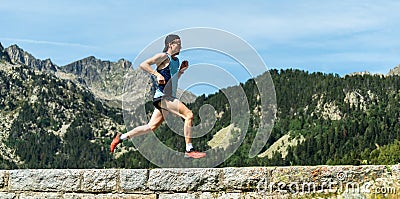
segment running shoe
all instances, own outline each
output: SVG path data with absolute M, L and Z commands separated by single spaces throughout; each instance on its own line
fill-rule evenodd
M 110 152 L 113 153 L 117 145 L 121 143 L 122 141 L 120 138 L 122 134 L 121 133 L 117 133 L 117 134 L 114 138 L 110 146 Z
M 206 155 L 206 153 L 195 151 L 197 150 L 191 149 L 190 151 L 186 151 L 185 153 L 185 157 L 188 158 L 195 158 L 193 159 L 204 158 Z

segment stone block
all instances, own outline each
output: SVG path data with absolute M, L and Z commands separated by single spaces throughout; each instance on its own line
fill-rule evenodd
M 223 171 L 222 180 L 223 188 L 227 190 L 236 190 L 240 191 L 251 190 L 258 190 L 266 185 L 270 181 L 273 168 L 259 167 L 250 167 L 246 168 L 224 168 Z
M 396 183 L 400 185 L 400 164 L 396 164 L 396 165 L 391 166 L 390 170 L 391 172 L 392 178 Z
M 349 182 L 363 182 L 374 181 L 379 178 L 390 178 L 391 174 L 388 172 L 388 168 L 384 165 L 366 165 L 364 166 L 333 166 L 329 167 L 329 171 L 337 174 L 333 176 L 338 180 Z M 339 176 L 342 175 L 342 177 Z
M 82 190 L 85 192 L 107 192 L 118 191 L 117 184 L 117 179 L 119 174 L 118 170 L 114 170 L 112 169 L 108 170 L 106 169 L 102 170 L 98 169 L 94 169 L 90 170 L 84 170 L 83 175 L 83 181 Z
M 199 199 L 240 199 L 241 197 L 241 193 L 235 193 L 217 192 L 203 192 L 199 197 Z
M 27 170 L 13 170 L 9 171 L 9 190 L 14 191 L 39 191 L 48 192 L 53 191 L 57 192 L 66 191 L 78 191 L 80 186 L 80 170 L 69 170 L 35 169 L 29 169 Z
M 76 193 L 75 193 L 66 193 L 63 195 L 63 199 L 96 199 L 95 195 L 93 194 Z
M 264 192 L 244 192 L 246 193 L 241 193 L 241 199 L 273 199 L 277 197 L 272 195 Z M 279 199 L 283 199 L 285 198 L 283 194 L 280 194 L 279 197 Z M 289 198 L 288 196 L 287 198 Z M 290 198 L 292 198 L 291 196 Z
M 173 191 L 177 192 L 198 191 L 215 191 L 220 189 L 219 184 L 219 177 L 222 169 L 195 169 L 156 169 L 150 170 L 149 179 L 148 181 L 149 189 L 153 191 Z
M 62 194 L 60 193 L 55 193 L 37 192 L 24 192 L 19 194 L 19 198 L 28 199 L 44 199 L 42 198 L 49 199 L 58 199 L 62 198 Z
M 6 172 L 2 170 L 0 170 L 0 189 L 2 189 L 5 185 L 5 178 Z
M 146 169 L 130 169 L 128 170 L 120 170 L 120 186 L 124 193 L 128 193 L 137 191 L 144 190 L 147 188 L 147 184 L 148 170 Z
M 368 183 L 372 184 L 382 179 L 388 179 L 392 176 L 388 172 L 386 166 L 376 165 L 369 165 L 367 166 L 304 166 L 282 167 L 278 167 L 272 171 L 272 180 L 267 187 L 268 191 L 284 190 L 287 193 L 315 192 L 319 193 L 323 193 L 327 192 L 332 193 L 343 192 L 347 186 L 354 187 L 361 187 Z
M 314 172 L 314 167 L 304 166 L 295 166 L 293 167 L 278 167 L 273 170 L 271 174 L 272 174 L 271 183 L 283 183 L 287 184 L 295 182 L 312 182 L 314 177 L 318 177 L 320 173 L 316 173 L 322 171 L 317 168 L 316 172 L 315 170 Z
M 176 193 L 166 194 L 162 193 L 160 194 L 158 199 L 196 199 L 196 194 L 192 193 Z
M 0 198 L 3 199 L 15 199 L 16 198 L 16 194 L 14 193 L 0 192 Z
M 112 193 L 108 194 L 102 194 L 96 195 L 96 199 L 157 199 L 157 195 L 155 194 L 115 194 Z

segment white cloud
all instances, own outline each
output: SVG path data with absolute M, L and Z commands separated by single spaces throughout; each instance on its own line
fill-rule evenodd
M 84 44 L 76 43 L 60 42 L 48 41 L 36 40 L 28 39 L 10 38 L 0 38 L 0 41 L 8 41 L 16 44 L 21 43 L 26 43 L 39 44 L 48 45 L 63 46 L 74 47 L 89 48 L 93 48 L 93 46 L 86 45 Z

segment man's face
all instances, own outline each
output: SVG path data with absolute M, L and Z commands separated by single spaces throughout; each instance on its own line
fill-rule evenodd
M 170 45 L 172 52 L 173 56 L 175 54 L 179 54 L 179 53 L 181 49 L 181 41 L 180 39 L 176 39 L 170 43 Z

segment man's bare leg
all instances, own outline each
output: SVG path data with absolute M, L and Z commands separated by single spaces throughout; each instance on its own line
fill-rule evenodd
M 124 134 L 118 133 L 117 134 L 113 140 L 110 146 L 110 152 L 113 153 L 115 149 L 116 146 L 124 140 L 130 138 L 152 132 L 158 128 L 164 120 L 164 118 L 160 110 L 156 109 L 155 109 L 148 124 L 140 126 L 139 126 Z
M 196 158 L 200 158 L 205 157 L 205 153 L 198 152 L 193 149 L 192 140 L 192 132 L 193 118 L 193 114 L 191 110 L 187 108 L 184 104 L 177 99 L 175 99 L 171 101 L 169 100 L 164 100 L 162 101 L 162 105 L 161 107 L 166 109 L 167 111 L 172 113 L 181 117 L 185 120 L 184 127 L 184 134 L 185 138 L 186 148 L 185 156 L 187 157 Z

